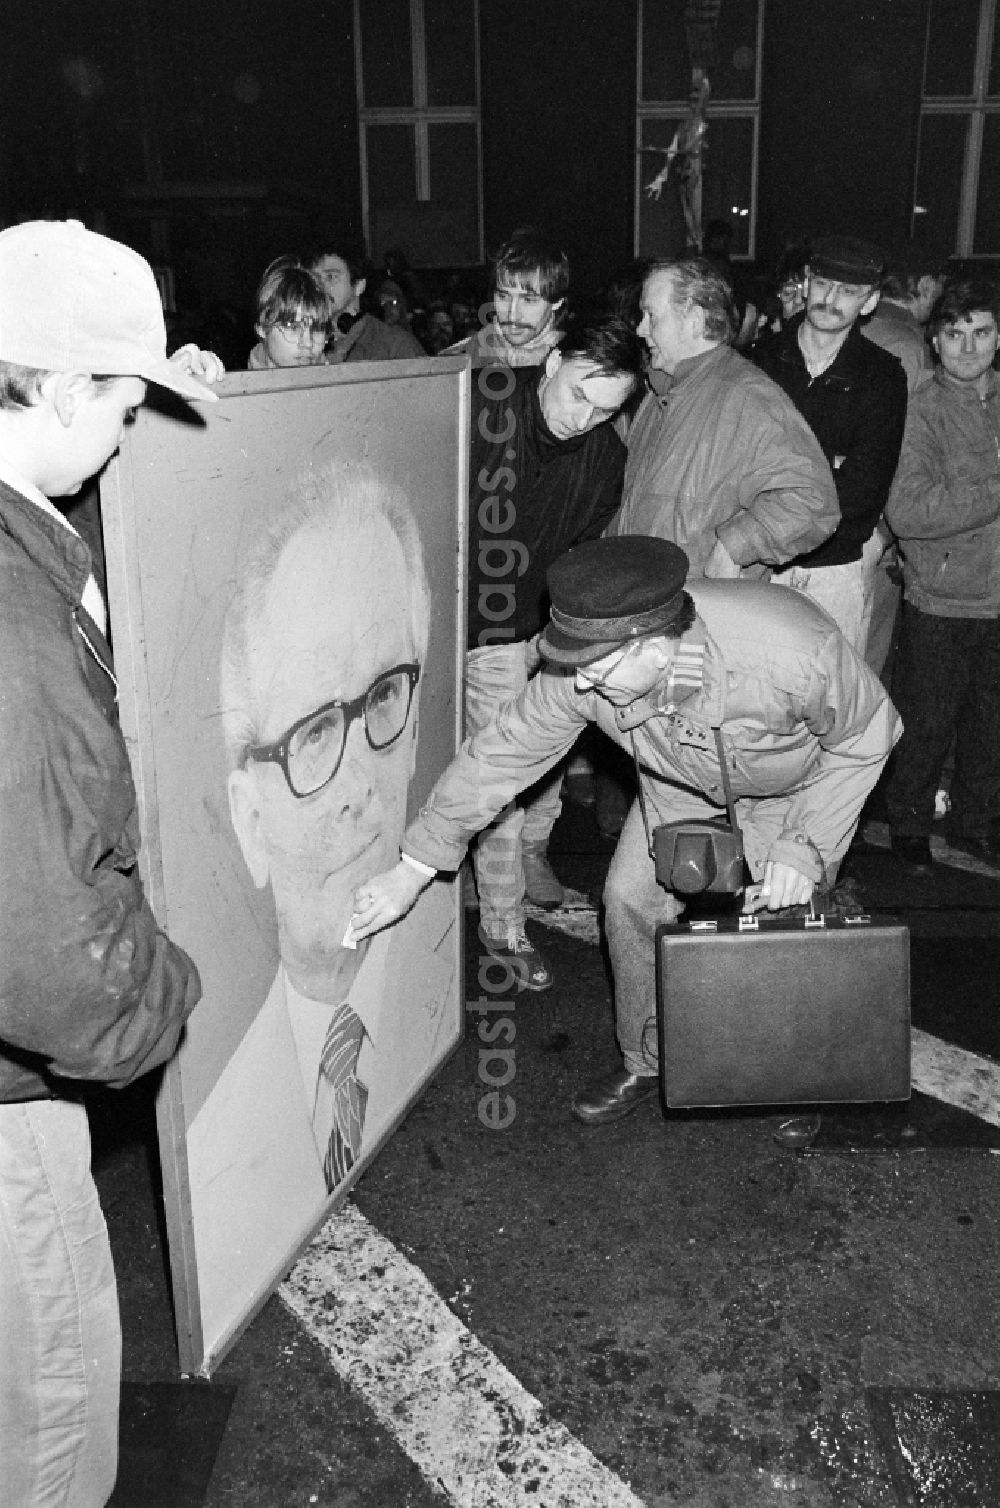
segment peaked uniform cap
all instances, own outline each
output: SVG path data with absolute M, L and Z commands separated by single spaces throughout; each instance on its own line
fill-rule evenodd
M 630 641 L 662 632 L 672 624 L 682 601 L 690 561 L 684 551 L 670 541 L 650 536 L 625 536 L 585 542 L 558 558 L 547 572 L 552 614 L 539 642 L 539 650 L 547 660 L 564 665 L 586 665 Z

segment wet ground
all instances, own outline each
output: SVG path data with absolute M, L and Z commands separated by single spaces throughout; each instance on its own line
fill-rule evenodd
M 504 1132 L 487 1130 L 476 1112 L 485 1089 L 474 1017 L 464 1042 L 356 1189 L 352 1205 L 427 1276 L 440 1298 L 538 1401 L 646 1504 L 705 1508 L 893 1508 L 897 1505 L 991 1508 L 1000 1502 L 994 1429 L 1000 1380 L 998 1126 L 918 1092 L 908 1105 L 828 1109 L 809 1148 L 791 1152 L 774 1142 L 780 1111 L 671 1113 L 650 1102 L 624 1123 L 597 1131 L 576 1124 L 567 1111 L 575 1087 L 615 1064 L 605 961 L 594 942 L 535 925 L 558 977 L 552 991 L 515 1001 L 514 1119 Z M 449 1499 L 409 1459 L 365 1399 L 332 1368 L 324 1348 L 278 1296 L 271 1299 L 209 1383 L 179 1383 L 155 1187 L 148 1089 L 94 1102 L 99 1179 L 118 1263 L 125 1335 L 125 1455 L 116 1503 L 132 1508 L 268 1508 L 311 1503 L 348 1508 L 412 1508 Z M 932 878 L 915 880 L 896 868 L 876 827 L 849 861 L 868 906 L 911 926 L 914 1026 L 978 1055 L 1000 1059 L 997 991 L 1000 939 L 1000 878 L 940 864 Z M 586 809 L 568 807 L 552 845 L 559 875 L 582 892 L 600 882 L 612 850 Z M 477 976 L 478 944 L 468 928 L 467 980 Z M 540 1489 L 501 1501 L 556 1504 Z

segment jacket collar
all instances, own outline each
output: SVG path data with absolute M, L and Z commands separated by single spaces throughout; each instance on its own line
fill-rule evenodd
M 913 311 L 906 305 L 888 297 L 883 294 L 870 319 L 902 326 L 922 334 L 922 326 Z M 870 322 L 866 320 L 865 327 Z
M 537 446 L 543 453 L 557 452 L 563 454 L 579 450 L 587 443 L 591 430 L 565 438 L 555 436 L 546 422 L 540 401 L 540 388 L 545 376 L 544 369 L 540 371 L 532 369 L 530 373 L 524 373 L 524 380 L 529 388 L 528 405 L 531 426 Z
M 633 729 L 655 718 L 682 712 L 712 727 L 721 726 L 725 715 L 724 670 L 719 651 L 699 616 L 681 640 L 682 649 L 692 651 L 685 658 L 692 673 L 675 676 L 671 669 L 646 696 L 624 707 L 614 707 L 615 723 L 623 732 Z
M 553 320 L 543 331 L 526 344 L 515 346 L 508 341 L 502 329 L 494 319 L 472 336 L 471 349 L 474 365 L 484 361 L 488 363 L 499 363 L 513 368 L 534 367 L 543 364 L 549 352 L 562 340 L 564 332 Z
M 708 351 L 682 360 L 677 365 L 672 375 L 653 369 L 647 373 L 648 384 L 655 396 L 662 401 L 667 400 L 673 390 L 684 384 L 698 380 L 701 376 L 724 364 L 732 350 L 728 343 L 723 342 Z
M 985 394 L 981 397 L 975 384 L 961 381 L 949 375 L 938 361 L 933 371 L 933 380 L 948 392 L 953 393 L 962 400 L 972 403 L 991 402 L 997 399 L 1000 388 L 1000 376 L 994 368 L 987 372 L 987 384 Z
M 823 381 L 832 376 L 847 383 L 864 371 L 870 352 L 870 344 L 866 342 L 856 319 L 834 359 L 813 381 Z M 782 332 L 778 341 L 778 356 L 780 361 L 809 373 L 799 342 L 799 332 L 803 325 L 805 316 L 801 314 L 794 318 Z
M 75 610 L 80 606 L 84 588 L 91 572 L 91 559 L 88 547 L 77 534 L 46 513 L 35 503 L 6 483 L 0 480 L 0 529 L 17 542 L 36 566 L 47 574 L 59 592 Z

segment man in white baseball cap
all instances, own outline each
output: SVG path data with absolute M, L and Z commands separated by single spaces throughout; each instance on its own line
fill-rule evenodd
M 106 464 L 151 381 L 187 399 L 214 399 L 202 382 L 222 374 L 217 358 L 190 346 L 168 361 L 163 318 L 153 271 L 134 251 L 71 222 L 36 222 L 0 231 L 0 1067 L 0 1444 L 5 1502 L 25 1507 L 58 1502 L 85 1508 L 107 1502 L 116 1479 L 121 1337 L 115 1281 L 105 1224 L 91 1175 L 88 1121 L 74 1080 L 123 1085 L 169 1059 L 201 990 L 196 967 L 156 926 L 136 870 L 138 831 L 135 793 L 116 711 L 116 691 L 103 599 L 92 574 L 90 552 L 51 500 L 68 498 Z

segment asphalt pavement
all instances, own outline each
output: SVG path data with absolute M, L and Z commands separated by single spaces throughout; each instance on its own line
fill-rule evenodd
M 938 863 L 931 878 L 915 878 L 897 866 L 876 823 L 856 844 L 847 866 L 869 908 L 910 926 L 914 1034 L 947 1066 L 906 1104 L 825 1108 L 815 1139 L 798 1151 L 774 1140 L 787 1110 L 666 1113 L 652 1101 L 615 1127 L 586 1129 L 568 1114 L 573 1090 L 615 1063 L 607 967 L 587 893 L 600 883 L 612 851 L 587 808 L 567 804 L 553 839 L 554 867 L 581 899 L 576 909 L 530 924 L 557 973 L 552 990 L 515 999 L 511 1122 L 502 1131 L 488 1129 L 478 1112 L 484 1088 L 476 1017 L 469 1015 L 466 1038 L 280 1292 L 271 1298 L 208 1383 L 178 1378 L 159 1196 L 150 1083 L 92 1098 L 95 1165 L 118 1267 L 124 1328 L 123 1469 L 113 1503 L 126 1508 L 282 1508 L 293 1504 L 364 1508 L 637 1503 L 710 1508 L 990 1507 L 1000 1502 L 996 1431 L 1000 1360 L 1000 1280 L 997 1276 L 1000 1104 L 991 1097 L 1000 1053 L 1000 878 L 971 864 Z M 467 980 L 476 978 L 478 945 L 473 925 L 467 929 Z M 419 1308 L 425 1348 L 400 1342 Z M 435 1338 L 454 1332 L 449 1362 L 434 1359 Z

